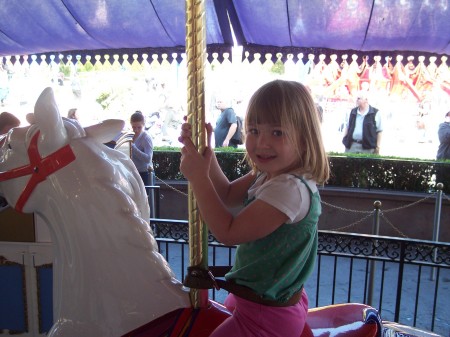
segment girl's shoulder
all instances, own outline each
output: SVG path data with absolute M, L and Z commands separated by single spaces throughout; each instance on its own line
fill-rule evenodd
M 298 185 L 308 185 L 312 190 L 313 188 L 317 189 L 317 184 L 315 180 L 308 178 L 305 177 L 299 174 L 291 173 L 284 173 L 275 177 L 269 181 L 268 182 L 284 184 L 290 184 L 294 183 Z
M 293 223 L 299 221 L 305 217 L 310 207 L 312 198 L 317 192 L 317 188 L 315 181 L 291 174 L 282 174 L 264 182 L 261 185 L 249 190 L 249 199 L 255 198 L 263 201 L 276 208 L 287 215 L 290 220 L 288 223 Z
M 303 176 L 294 174 L 289 174 L 289 181 L 296 181 L 297 185 L 301 186 L 299 185 L 305 186 L 314 193 L 314 192 L 318 191 L 317 184 L 317 182 L 313 179 L 307 178 Z
M 281 174 L 269 180 L 266 179 L 266 174 L 262 173 L 256 179 L 254 185 L 250 188 L 257 190 L 262 189 L 275 188 L 286 188 L 286 190 L 294 189 L 298 188 L 299 190 L 307 189 L 313 192 L 313 193 L 317 191 L 317 185 L 314 180 L 305 178 L 299 175 L 289 173 Z

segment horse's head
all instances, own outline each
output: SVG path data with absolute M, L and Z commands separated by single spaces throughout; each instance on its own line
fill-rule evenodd
M 10 205 L 23 212 L 37 212 L 48 226 L 54 247 L 54 325 L 48 336 L 102 336 L 121 335 L 171 311 L 189 305 L 189 295 L 175 277 L 167 263 L 158 252 L 158 247 L 149 227 L 150 212 L 144 185 L 131 159 L 121 152 L 107 147 L 104 143 L 114 138 L 123 129 L 124 121 L 108 120 L 102 123 L 84 128 L 78 122 L 60 117 L 51 88 L 46 88 L 37 100 L 34 113 L 26 117 L 31 126 L 14 129 L 8 133 L 0 149 L 0 194 L 5 196 Z
M 4 196 L 10 204 L 20 211 L 29 212 L 35 211 L 34 207 L 27 202 L 39 184 L 54 174 L 70 165 L 77 159 L 71 142 L 75 139 L 88 139 L 93 144 L 99 145 L 114 138 L 123 128 L 124 122 L 120 120 L 109 120 L 99 124 L 84 128 L 76 121 L 69 120 L 61 117 L 51 88 L 46 88 L 39 97 L 36 103 L 34 113 L 27 116 L 30 126 L 11 130 L 6 136 L 0 149 L 0 195 Z

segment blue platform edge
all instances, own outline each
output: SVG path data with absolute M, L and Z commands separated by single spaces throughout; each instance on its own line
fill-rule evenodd
M 39 320 L 39 333 L 45 333 L 49 332 L 53 324 L 53 270 L 51 265 L 46 265 L 42 266 L 36 267 L 36 271 L 38 288 L 38 298 Z
M 0 264 L 0 278 L 1 282 L 0 291 L 0 330 L 9 330 L 17 333 L 24 332 L 28 332 L 27 319 L 27 312 L 26 293 L 24 275 L 24 265 L 13 263 L 8 263 L 6 264 Z

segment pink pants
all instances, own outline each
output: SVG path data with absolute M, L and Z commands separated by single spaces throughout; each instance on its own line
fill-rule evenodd
M 293 306 L 285 307 L 277 307 L 261 305 L 241 298 L 230 293 L 223 304 L 234 314 L 228 318 L 212 333 L 210 337 L 292 337 L 299 337 L 301 334 L 305 325 L 306 317 L 308 309 L 308 299 L 304 290 L 299 303 Z

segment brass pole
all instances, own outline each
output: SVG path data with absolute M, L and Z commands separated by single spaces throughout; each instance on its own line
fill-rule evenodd
M 204 0 L 186 0 L 186 46 L 187 68 L 187 120 L 192 126 L 192 138 L 194 143 L 197 147 L 199 152 L 203 153 L 206 145 L 205 130 L 205 101 L 204 78 L 204 67 L 206 59 L 206 30 L 205 9 Z M 190 184 L 188 188 L 189 230 L 190 266 L 198 266 L 206 270 L 208 266 L 207 241 L 207 230 L 201 218 Z M 208 298 L 208 289 L 191 289 L 190 294 L 192 306 L 196 308 L 207 306 Z

